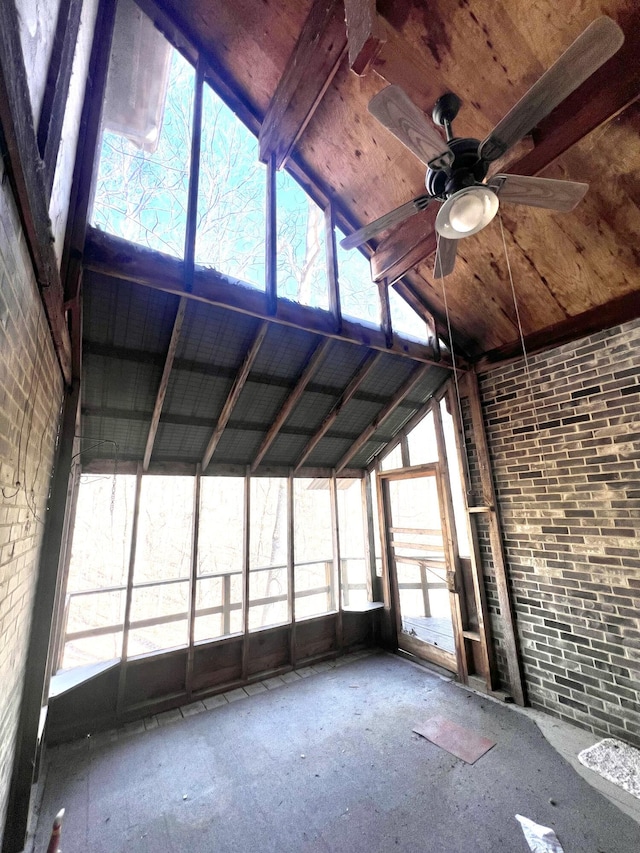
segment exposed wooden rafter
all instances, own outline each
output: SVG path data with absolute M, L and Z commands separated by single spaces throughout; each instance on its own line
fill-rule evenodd
M 382 352 L 369 354 L 360 368 L 325 418 L 317 431 L 308 442 L 301 455 L 296 466 L 296 473 L 300 470 L 315 448 L 330 429 L 346 405 L 351 400 L 382 357 Z
M 173 365 L 179 341 L 187 305 L 187 299 L 182 297 L 179 302 L 174 323 L 160 383 L 157 393 L 147 439 L 143 462 L 143 471 L 148 470 L 166 394 Z
M 353 71 L 359 75 L 365 74 L 373 60 L 378 56 L 386 40 L 384 29 L 377 13 L 375 0 L 344 0 L 345 13 L 347 29 L 348 43 L 349 65 Z
M 426 364 L 415 369 L 407 380 L 384 407 L 380 411 L 369 425 L 349 449 L 336 466 L 335 470 L 338 475 L 370 439 L 381 425 L 396 409 L 413 390 L 426 374 L 429 368 Z
M 71 341 L 65 317 L 63 290 L 54 249 L 54 244 L 48 210 L 48 198 L 31 110 L 31 102 L 21 44 L 17 10 L 15 2 L 2 2 L 0 6 L 0 123 L 6 149 L 6 162 L 38 285 L 40 289 L 48 320 L 55 349 L 65 381 L 71 383 Z
M 280 430 L 298 403 L 309 383 L 326 357 L 331 343 L 330 339 L 325 338 L 316 347 L 292 391 L 285 401 L 264 439 L 251 466 L 251 473 L 256 471 L 278 434 Z
M 100 273 L 109 278 L 121 279 L 249 315 L 323 336 L 396 354 L 423 363 L 434 364 L 445 369 L 452 369 L 451 362 L 444 358 L 440 360 L 434 358 L 434 348 L 410 341 L 395 339 L 389 348 L 382 331 L 344 318 L 339 332 L 335 328 L 335 318 L 328 312 L 281 300 L 274 315 L 270 316 L 266 294 L 248 287 L 242 283 L 209 269 L 196 269 L 193 290 L 188 293 L 184 287 L 182 262 L 109 235 L 94 228 L 88 228 L 84 259 L 85 268 Z
M 330 84 L 346 51 L 347 45 L 343 0 L 315 0 L 303 27 L 295 47 L 270 103 L 261 126 L 259 137 L 260 159 L 265 163 L 274 155 L 275 166 L 278 170 L 284 165 L 297 141 L 303 132 Z
M 204 472 L 209 464 L 247 380 L 252 367 L 256 359 L 269 327 L 268 322 L 263 322 L 260 326 L 253 342 L 248 351 L 235 379 L 224 405 L 216 426 L 206 448 L 202 462 L 202 471 Z

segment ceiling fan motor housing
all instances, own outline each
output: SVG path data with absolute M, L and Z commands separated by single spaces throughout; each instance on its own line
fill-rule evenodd
M 425 181 L 427 192 L 432 196 L 443 200 L 459 190 L 482 182 L 487 174 L 489 164 L 478 157 L 479 140 L 471 138 L 454 138 L 447 144 L 454 155 L 454 160 L 448 170 L 434 169 L 427 169 Z

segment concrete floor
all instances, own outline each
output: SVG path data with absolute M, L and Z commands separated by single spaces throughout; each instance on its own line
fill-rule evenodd
M 533 720 L 509 707 L 465 690 L 413 664 L 388 654 L 342 659 L 340 666 L 323 665 L 249 688 L 254 695 L 239 691 L 201 703 L 135 725 L 52 750 L 36 837 L 36 850 L 45 850 L 53 816 L 62 805 L 67 809 L 61 847 L 64 853 L 167 851 L 250 853 L 326 851 L 429 851 L 433 853 L 526 853 L 528 847 L 514 815 L 519 813 L 555 829 L 566 853 L 639 853 L 640 826 L 595 790 L 548 743 Z M 412 726 L 437 714 L 496 741 L 498 745 L 471 766 L 412 733 Z

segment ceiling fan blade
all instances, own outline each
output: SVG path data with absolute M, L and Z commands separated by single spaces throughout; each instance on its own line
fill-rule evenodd
M 341 240 L 340 246 L 345 249 L 351 249 L 364 243 L 379 233 L 393 226 L 402 222 L 420 211 L 425 209 L 431 200 L 430 196 L 422 195 L 385 214 L 367 225 Z
M 457 251 L 457 246 L 458 240 L 453 240 L 440 236 L 438 240 L 438 245 L 434 263 L 434 278 L 439 279 L 448 276 L 454 269 Z
M 491 161 L 496 159 L 533 129 L 544 118 L 619 50 L 624 40 L 624 35 L 617 23 L 607 16 L 602 16 L 591 23 L 573 43 L 540 78 L 496 126 L 489 136 L 480 144 L 479 153 L 484 160 Z
M 369 103 L 368 108 L 370 113 L 425 164 L 437 169 L 446 167 L 453 161 L 453 155 L 448 146 L 422 112 L 412 102 L 403 89 L 396 85 L 391 85 L 379 92 Z
M 574 209 L 584 196 L 589 188 L 589 184 L 569 181 L 514 175 L 497 175 L 489 181 L 489 186 L 495 189 L 501 203 L 506 202 L 544 208 L 566 212 Z

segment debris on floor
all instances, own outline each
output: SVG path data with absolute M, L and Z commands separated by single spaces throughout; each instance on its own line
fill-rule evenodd
M 580 752 L 577 757 L 582 765 L 596 772 L 604 778 L 622 788 L 629 793 L 640 799 L 640 750 L 621 741 L 611 738 L 607 738 Z
M 414 732 L 469 764 L 473 764 L 483 755 L 496 745 L 495 742 L 479 735 L 443 717 L 435 716 L 424 723 L 413 727 Z
M 540 825 L 529 819 L 518 814 L 514 815 L 520 823 L 527 842 L 532 853 L 564 853 L 563 849 L 553 829 Z

